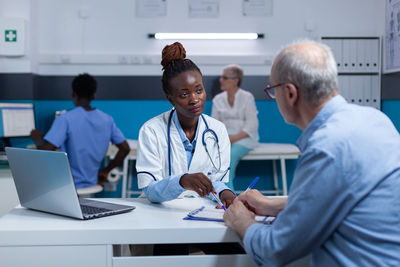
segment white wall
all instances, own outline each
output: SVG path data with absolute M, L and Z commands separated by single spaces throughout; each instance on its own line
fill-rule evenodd
M 31 19 L 31 11 L 30 0 L 0 0 L 0 18 L 22 18 L 27 22 L 25 32 L 26 36 L 25 41 L 25 50 L 26 55 L 21 57 L 10 57 L 0 56 L 0 73 L 28 73 L 32 72 L 32 65 L 33 63 L 30 57 L 31 53 L 30 46 L 31 48 L 30 26 L 29 22 Z
M 161 73 L 159 62 L 162 48 L 173 41 L 163 41 L 146 38 L 148 33 L 165 32 L 254 32 L 266 34 L 264 39 L 252 41 L 206 41 L 194 40 L 182 42 L 188 53 L 188 57 L 192 57 L 198 63 L 205 74 L 220 74 L 221 66 L 232 61 L 244 65 L 246 74 L 265 75 L 275 53 L 285 44 L 295 39 L 309 37 L 317 40 L 321 35 L 350 36 L 382 36 L 384 21 L 384 0 L 301 0 L 274 0 L 273 5 L 273 15 L 269 17 L 242 17 L 242 0 L 220 0 L 220 8 L 219 19 L 196 19 L 188 17 L 188 0 L 167 0 L 167 16 L 156 18 L 135 18 L 135 0 L 129 0 L 30 0 L 0 0 L 0 4 L 7 1 L 7 12 L 0 12 L 2 16 L 15 13 L 15 8 L 8 7 L 11 3 L 23 6 L 21 15 L 30 17 L 26 9 L 31 11 L 31 25 L 33 32 L 31 39 L 31 56 L 37 64 L 31 70 L 44 74 L 75 74 L 86 70 L 94 74 L 113 75 L 157 75 Z M 85 20 L 78 16 L 81 9 L 87 10 L 88 16 Z M 306 31 L 305 26 L 307 22 L 314 27 L 314 31 Z

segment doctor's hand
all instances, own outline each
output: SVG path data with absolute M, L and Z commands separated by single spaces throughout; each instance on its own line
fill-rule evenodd
M 181 186 L 187 190 L 192 190 L 196 192 L 202 197 L 208 196 L 211 191 L 213 190 L 213 186 L 209 178 L 203 173 L 199 172 L 200 173 L 185 174 L 181 177 L 179 182 Z
M 225 207 L 228 208 L 233 202 L 236 197 L 236 195 L 230 190 L 227 189 L 220 192 L 220 198 Z

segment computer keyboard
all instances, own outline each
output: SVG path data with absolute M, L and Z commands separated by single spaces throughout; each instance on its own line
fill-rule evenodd
M 94 207 L 93 206 L 81 205 L 82 213 L 85 214 L 97 214 L 110 211 L 109 209 Z

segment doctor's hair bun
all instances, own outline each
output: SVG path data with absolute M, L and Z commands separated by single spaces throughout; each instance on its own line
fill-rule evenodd
M 173 43 L 173 44 L 165 46 L 163 50 L 162 51 L 162 59 L 161 64 L 164 70 L 171 62 L 172 62 L 176 60 L 182 60 L 186 58 L 186 51 L 182 44 L 178 42 Z
M 163 66 L 162 85 L 164 91 L 166 95 L 170 94 L 173 89 L 170 84 L 171 79 L 175 78 L 182 73 L 189 71 L 197 71 L 202 75 L 200 70 L 194 62 L 186 58 L 186 51 L 182 44 L 178 42 L 173 43 L 173 44 L 165 46 L 162 52 L 162 58 L 161 65 Z

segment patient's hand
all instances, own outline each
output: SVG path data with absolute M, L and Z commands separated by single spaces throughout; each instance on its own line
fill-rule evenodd
M 286 207 L 287 199 L 286 197 L 278 198 L 270 198 L 265 196 L 258 191 L 253 189 L 243 193 L 238 196 L 238 200 L 242 201 L 247 208 L 255 213 L 255 214 L 264 216 L 268 215 L 269 216 L 275 216 Z

